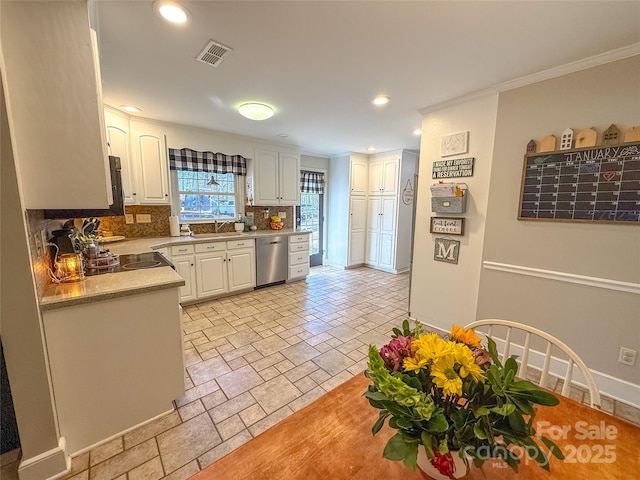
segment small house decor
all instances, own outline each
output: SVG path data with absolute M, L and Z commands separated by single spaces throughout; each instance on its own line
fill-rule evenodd
M 621 139 L 621 131 L 613 124 L 603 132 L 602 144 L 603 146 L 614 145 L 620 143 Z
M 532 138 L 527 145 L 526 150 L 527 153 L 535 153 L 536 151 L 537 145 L 536 143 Z
M 576 135 L 575 148 L 581 148 L 592 147 L 596 145 L 597 133 L 595 129 L 591 128 L 587 128 L 582 130 Z
M 542 141 L 541 143 L 539 152 L 546 152 L 555 151 L 556 149 L 556 137 L 553 135 L 547 135 Z
M 572 129 L 568 128 L 567 128 L 562 132 L 560 146 L 560 150 L 568 150 L 572 148 L 573 144 L 573 139 L 574 133 Z
M 633 142 L 640 141 L 640 126 L 636 126 L 626 131 L 624 139 L 624 142 Z

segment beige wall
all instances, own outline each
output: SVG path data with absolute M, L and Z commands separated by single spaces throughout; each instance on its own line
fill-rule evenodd
M 410 305 L 411 317 L 434 326 L 449 330 L 452 324 L 465 325 L 475 319 L 489 181 L 491 170 L 493 143 L 497 106 L 497 94 L 489 94 L 466 102 L 427 113 L 423 116 L 417 197 Z M 430 220 L 432 216 L 430 186 L 438 181 L 432 179 L 432 166 L 434 161 L 443 160 L 440 156 L 440 141 L 443 136 L 469 130 L 469 153 L 445 158 L 452 159 L 475 157 L 474 176 L 454 180 L 467 183 L 469 192 L 466 214 L 440 216 L 465 217 L 465 232 L 463 236 L 449 236 L 460 241 L 459 261 L 457 265 L 434 261 L 434 238 L 441 235 L 429 234 Z
M 517 221 L 517 213 L 523 157 L 529 139 L 540 140 L 550 132 L 558 137 L 567 126 L 577 130 L 593 126 L 601 134 L 612 122 L 623 131 L 640 123 L 640 55 L 502 93 L 499 100 L 489 199 L 485 230 L 483 261 L 487 261 L 559 272 L 561 277 L 566 274 L 640 284 L 640 225 L 628 225 Z M 561 281 L 482 269 L 477 311 L 477 318 L 504 318 L 530 324 L 549 332 L 572 346 L 592 369 L 640 385 L 640 360 L 634 368 L 617 363 L 620 346 L 624 346 L 640 351 L 640 295 Z

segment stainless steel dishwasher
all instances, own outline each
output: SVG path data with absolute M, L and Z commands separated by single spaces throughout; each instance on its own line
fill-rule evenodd
M 256 239 L 256 288 L 278 283 L 282 283 L 287 280 L 288 260 L 288 237 L 283 235 L 281 236 L 273 236 Z

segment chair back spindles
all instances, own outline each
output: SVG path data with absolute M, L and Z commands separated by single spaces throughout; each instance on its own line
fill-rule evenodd
M 599 390 L 591 372 L 579 356 L 568 346 L 558 339 L 543 331 L 530 326 L 508 320 L 492 319 L 474 321 L 464 328 L 469 329 L 475 329 L 479 327 L 488 327 L 487 336 L 493 337 L 493 325 L 506 327 L 505 345 L 503 350 L 502 361 L 506 361 L 512 349 L 512 329 L 519 330 L 526 332 L 520 363 L 519 378 L 526 378 L 529 365 L 531 335 L 544 339 L 547 343 L 540 378 L 538 385 L 549 388 L 547 384 L 550 374 L 552 356 L 552 349 L 554 345 L 565 353 L 568 358 L 561 395 L 568 396 L 573 378 L 574 365 L 579 369 L 588 387 L 591 407 L 600 408 L 601 402 Z M 516 342 L 514 346 L 515 351 L 519 348 Z M 558 377 L 554 372 L 550 375 Z

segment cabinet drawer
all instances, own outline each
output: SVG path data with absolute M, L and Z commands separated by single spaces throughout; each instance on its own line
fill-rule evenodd
M 227 241 L 226 244 L 226 248 L 229 249 L 250 248 L 254 248 L 254 240 L 252 239 L 248 239 L 244 240 L 239 240 Z
M 292 253 L 308 251 L 309 249 L 309 244 L 310 243 L 307 242 L 303 243 L 290 243 L 289 246 L 289 252 Z
M 298 243 L 309 242 L 309 234 L 303 234 L 301 235 L 290 235 L 289 238 L 289 243 Z
M 195 244 L 195 253 L 202 253 L 218 251 L 223 251 L 226 249 L 225 242 L 216 242 L 212 243 Z
M 292 266 L 304 264 L 308 264 L 309 262 L 309 256 L 308 252 L 300 252 L 296 253 L 291 253 L 289 256 L 289 266 Z
M 187 255 L 195 253 L 194 252 L 194 245 L 180 245 L 178 246 L 171 246 L 171 256 Z
M 289 277 L 290 279 L 307 276 L 309 273 L 309 265 L 307 264 L 305 265 L 299 265 L 293 266 L 289 268 Z

